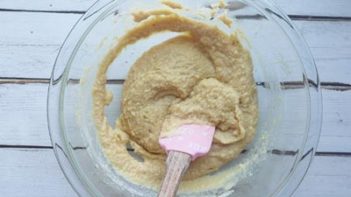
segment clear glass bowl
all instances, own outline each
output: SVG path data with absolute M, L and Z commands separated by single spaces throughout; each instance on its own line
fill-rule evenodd
M 182 194 L 182 196 L 204 196 L 208 195 L 245 196 L 288 196 L 292 194 L 303 178 L 313 157 L 320 133 L 322 108 L 318 74 L 312 57 L 305 43 L 296 31 L 288 17 L 284 14 L 271 2 L 259 0 L 228 0 L 228 16 L 234 20 L 232 31 L 241 31 L 240 41 L 251 52 L 254 68 L 254 77 L 256 81 L 259 101 L 259 120 L 256 139 L 238 159 L 228 164 L 234 167 L 249 163 L 250 173 L 239 174 L 233 187 L 205 193 Z M 127 181 L 116 173 L 103 155 L 98 140 L 92 114 L 92 88 L 99 63 L 113 45 L 117 42 L 117 38 L 134 25 L 128 19 L 131 10 L 138 8 L 146 9 L 161 6 L 158 0 L 139 1 L 102 0 L 95 3 L 77 23 L 63 45 L 58 56 L 52 73 L 48 96 L 48 119 L 51 138 L 57 159 L 67 179 L 78 194 L 82 196 L 155 196 L 157 192 L 136 185 Z M 139 54 L 153 44 L 167 38 L 167 36 L 127 50 L 110 67 L 108 73 L 108 88 L 114 93 L 114 100 L 105 110 L 111 124 L 118 117 L 120 96 L 122 85 L 135 54 Z M 189 17 L 195 17 L 195 11 L 205 9 L 217 0 L 199 0 L 189 1 L 178 1 L 190 9 Z

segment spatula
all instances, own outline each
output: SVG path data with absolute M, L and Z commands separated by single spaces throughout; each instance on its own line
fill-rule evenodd
M 174 130 L 168 135 L 159 138 L 159 142 L 162 148 L 167 152 L 166 169 L 166 174 L 161 186 L 161 188 L 158 197 L 172 197 L 176 196 L 177 190 L 180 183 L 182 177 L 185 173 L 190 165 L 190 163 L 199 157 L 206 155 L 210 150 L 215 130 L 215 127 L 209 125 L 191 124 L 185 124 L 180 126 Z

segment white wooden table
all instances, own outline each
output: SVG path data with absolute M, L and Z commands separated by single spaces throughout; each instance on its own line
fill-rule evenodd
M 50 141 L 46 119 L 46 101 L 49 76 L 60 46 L 74 24 L 95 0 L 0 0 L 0 150 L 0 195 L 5 197 L 20 196 L 50 197 L 77 196 L 64 177 L 56 161 Z M 324 117 L 321 138 L 315 159 L 305 179 L 294 196 L 326 196 L 347 197 L 351 196 L 351 0 L 275 0 L 292 19 L 305 38 L 314 56 L 321 77 L 324 109 Z

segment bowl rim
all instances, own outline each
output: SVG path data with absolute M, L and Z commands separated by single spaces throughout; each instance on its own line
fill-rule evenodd
M 48 90 L 47 103 L 47 118 L 50 137 L 57 161 L 67 180 L 78 195 L 86 196 L 95 195 L 101 196 L 91 189 L 89 185 L 79 172 L 70 156 L 70 151 L 67 149 L 65 139 L 62 135 L 63 128 L 57 123 L 63 121 L 55 119 L 61 116 L 58 107 L 62 101 L 62 96 L 61 91 L 68 71 L 70 67 L 66 67 L 71 63 L 64 64 L 60 64 L 60 60 L 63 53 L 67 53 L 66 49 L 70 47 L 70 58 L 71 60 L 74 52 L 80 44 L 76 37 L 81 39 L 86 32 L 89 32 L 92 25 L 103 15 L 109 12 L 110 10 L 123 1 L 115 0 L 101 0 L 95 2 L 73 27 L 69 33 L 61 47 L 51 74 L 50 83 Z M 300 50 L 296 50 L 302 60 L 302 55 L 306 58 L 307 63 L 301 62 L 305 74 L 303 83 L 308 89 L 309 98 L 308 102 L 310 109 L 307 110 L 309 119 L 306 128 L 305 144 L 298 153 L 297 159 L 294 164 L 290 173 L 284 179 L 276 190 L 273 196 L 290 196 L 298 187 L 302 181 L 311 163 L 319 140 L 322 121 L 322 97 L 318 73 L 315 63 L 307 45 L 303 38 L 296 29 L 287 15 L 277 6 L 270 0 L 261 1 L 251 0 L 239 0 L 251 5 L 263 12 L 270 11 L 274 18 L 270 18 L 281 23 L 279 26 L 284 30 L 286 34 L 292 40 L 291 43 Z M 74 47 L 68 46 L 71 42 L 75 43 Z M 60 132 L 54 131 L 54 128 L 60 128 Z M 313 120 L 313 125 L 310 124 Z M 55 75 L 59 72 L 58 76 Z

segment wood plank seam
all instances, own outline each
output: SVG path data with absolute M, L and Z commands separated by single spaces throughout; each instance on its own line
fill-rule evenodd
M 35 10 L 18 9 L 12 9 L 0 8 L 0 12 L 20 12 L 37 13 L 50 13 L 73 14 L 79 14 L 81 15 L 86 13 L 86 11 L 82 11 L 66 10 Z
M 316 21 L 351 21 L 351 17 L 343 16 L 332 16 L 312 15 L 299 15 L 289 14 L 288 17 L 292 20 Z M 82 15 L 86 13 L 86 11 L 65 10 L 34 10 L 18 9 L 14 9 L 0 8 L 0 12 L 19 12 L 38 13 L 47 13 L 66 14 L 77 14 Z M 256 19 L 261 18 L 264 16 L 258 15 L 244 15 L 242 16 L 238 16 L 239 18 Z
M 40 78 L 14 78 L 0 77 L 0 85 L 3 84 L 23 84 L 21 85 L 30 84 L 48 84 L 50 83 L 50 79 Z M 342 83 L 338 82 L 321 82 L 321 87 L 322 89 L 338 91 L 347 91 L 351 90 L 351 84 Z M 304 87 L 304 84 L 301 82 L 282 82 L 282 86 L 287 89 L 294 89 Z M 124 80 L 120 79 L 117 79 L 113 80 L 108 80 L 108 84 L 123 84 Z M 69 83 L 75 84 L 79 83 L 79 79 L 71 79 L 70 78 Z M 264 82 L 257 82 L 256 85 L 261 86 L 265 86 Z
M 45 146 L 25 145 L 1 145 L 0 143 L 0 149 L 35 149 L 39 150 L 46 149 L 53 149 L 53 147 L 51 146 Z M 351 157 L 351 152 L 331 152 L 321 151 L 317 151 L 316 153 L 315 151 L 315 156 L 324 157 Z M 287 151 L 277 150 L 275 149 L 267 152 L 276 155 L 284 155 L 293 156 L 297 154 L 297 151 Z M 85 150 L 86 148 L 87 147 L 82 147 L 78 146 L 80 147 L 72 147 L 73 150 Z M 246 150 L 241 153 L 243 153 L 247 152 Z M 129 150 L 132 151 L 134 150 Z
M 288 15 L 291 20 L 300 20 L 317 21 L 338 21 L 336 22 L 345 21 L 351 21 L 351 17 L 333 16 L 320 16 L 302 15 Z
M 28 145 L 1 145 L 0 143 L 0 149 L 4 148 L 13 149 L 23 148 L 24 149 L 53 149 L 53 147 L 51 146 L 44 146 Z
M 331 114 L 325 123 L 334 125 L 335 129 L 324 129 L 330 131 L 349 130 L 348 111 L 348 100 L 351 88 L 351 83 L 347 80 L 349 72 L 344 69 L 346 77 L 346 83 L 338 83 L 343 81 L 337 72 L 334 77 L 336 82 L 329 82 L 334 80 L 323 76 L 328 72 L 333 74 L 333 69 L 339 70 L 349 66 L 349 46 L 347 40 L 350 36 L 346 36 L 349 31 L 341 31 L 340 35 L 341 28 L 347 28 L 350 24 L 351 19 L 349 11 L 341 10 L 349 7 L 349 2 L 340 4 L 340 1 L 330 1 L 333 3 L 324 5 L 316 9 L 319 5 L 323 5 L 324 0 L 319 1 L 313 5 L 309 1 L 297 0 L 297 2 L 286 1 L 286 10 L 290 10 L 290 18 L 298 23 L 306 23 L 306 21 L 329 21 L 332 26 L 337 25 L 339 21 L 346 21 L 346 25 L 340 25 L 340 28 L 335 30 L 336 34 L 340 36 L 334 36 L 327 34 L 323 38 L 328 38 L 343 37 L 344 43 L 336 44 L 319 44 L 320 39 L 314 39 L 315 34 L 309 34 L 310 28 L 300 29 L 307 32 L 307 40 L 314 50 L 316 61 L 318 59 L 323 71 L 322 78 L 326 81 L 321 83 L 321 87 L 329 99 L 326 103 L 327 108 L 338 107 L 334 111 L 329 110 Z M 36 142 L 33 146 L 26 146 L 27 142 L 23 145 L 6 145 L 11 143 L 5 142 L 0 147 L 1 153 L 5 152 L 2 158 L 5 158 L 2 163 L 2 178 L 0 181 L 4 186 L 1 190 L 2 196 L 12 196 L 15 194 L 19 196 L 28 196 L 34 195 L 43 196 L 74 196 L 75 193 L 70 190 L 69 184 L 65 185 L 66 181 L 59 170 L 48 139 L 44 138 L 46 143 L 38 147 Z M 351 192 L 349 185 L 351 180 L 349 174 L 350 170 L 351 152 L 333 152 L 332 149 L 326 149 L 315 153 L 316 157 L 309 172 L 310 176 L 306 177 L 302 185 L 295 196 L 313 196 L 317 197 L 332 196 L 349 196 Z M 49 14 L 56 13 L 61 17 L 65 14 L 72 14 L 73 18 L 77 17 L 85 13 L 86 6 L 77 5 L 77 9 L 73 6 L 64 7 L 62 12 L 55 4 L 50 2 L 50 6 L 48 2 L 42 3 L 49 7 L 42 8 L 33 7 L 21 7 L 19 3 L 12 9 L 4 9 L 4 13 L 21 13 L 25 14 L 33 11 L 33 15 L 40 15 L 40 12 Z M 26 78 L 8 78 L 16 80 L 14 84 L 19 84 L 20 87 L 29 86 L 25 84 L 35 84 L 32 86 L 46 86 L 50 81 L 47 77 L 50 70 L 46 70 L 46 75 L 37 75 L 38 79 L 35 79 L 30 82 L 25 82 Z M 338 144 L 347 143 L 344 136 L 337 136 L 331 135 L 339 139 L 334 141 L 328 140 L 321 141 L 320 143 Z M 19 128 L 19 136 L 23 136 L 29 132 L 40 130 L 33 126 L 32 130 Z M 33 50 L 33 54 L 34 59 L 41 59 L 43 56 L 35 56 L 43 50 Z M 327 26 L 323 29 L 323 23 L 317 31 L 321 32 L 334 28 Z M 283 85 L 291 87 L 299 88 L 301 84 L 288 83 Z M 13 62 L 7 63 L 5 59 L 14 57 L 4 55 L 5 62 L 2 66 L 13 65 Z M 28 66 L 32 62 L 26 59 L 19 64 Z M 6 44 L 7 38 L 4 38 L 5 42 L 3 44 L 5 51 L 7 46 L 13 46 L 17 44 Z M 2 76 L 24 76 L 6 72 Z M 338 51 L 336 57 L 329 54 L 332 49 Z M 47 126 L 44 125 L 40 132 L 46 134 Z M 6 82 L 2 86 L 0 81 L 0 86 L 4 89 L 13 87 L 7 87 Z M 339 114 L 340 122 L 336 122 L 335 114 Z M 42 64 L 46 66 L 52 63 L 44 60 Z M 30 154 L 32 151 L 34 154 L 28 156 L 29 160 L 21 156 Z M 111 83 L 120 84 L 124 82 L 111 80 Z M 86 147 L 72 147 L 78 151 Z M 325 48 L 330 47 L 331 50 L 323 50 L 318 47 Z M 24 153 L 18 156 L 12 152 L 17 152 Z M 30 27 L 21 32 L 32 31 Z M 12 103 L 3 102 L 4 107 Z M 71 82 L 77 84 L 79 80 L 72 80 Z M 6 152 L 10 150 L 9 157 L 6 157 Z M 43 99 L 48 91 L 44 90 Z M 294 8 L 294 4 L 302 5 Z M 44 104 L 39 110 L 46 108 Z M 337 16 L 326 17 L 329 14 Z M 346 99 L 340 99 L 339 96 L 342 98 L 346 95 Z M 44 103 L 38 99 L 37 103 Z M 330 55 L 327 57 L 323 57 L 324 54 Z M 33 138 L 39 138 L 35 134 Z M 14 144 L 18 143 L 18 137 L 16 142 L 15 140 Z M 329 5 L 340 5 L 335 7 Z M 58 43 L 53 46 L 60 46 Z M 23 77 L 33 77 L 29 75 Z M 20 88 L 19 91 L 25 91 Z M 324 90 L 333 90 L 329 92 Z M 33 91 L 36 93 L 42 91 Z M 60 176 L 57 176 L 56 170 Z M 48 48 L 53 51 L 55 49 Z M 329 65 L 330 69 L 326 69 Z M 29 116 L 33 114 L 25 114 Z M 308 13 L 305 12 L 309 9 Z

